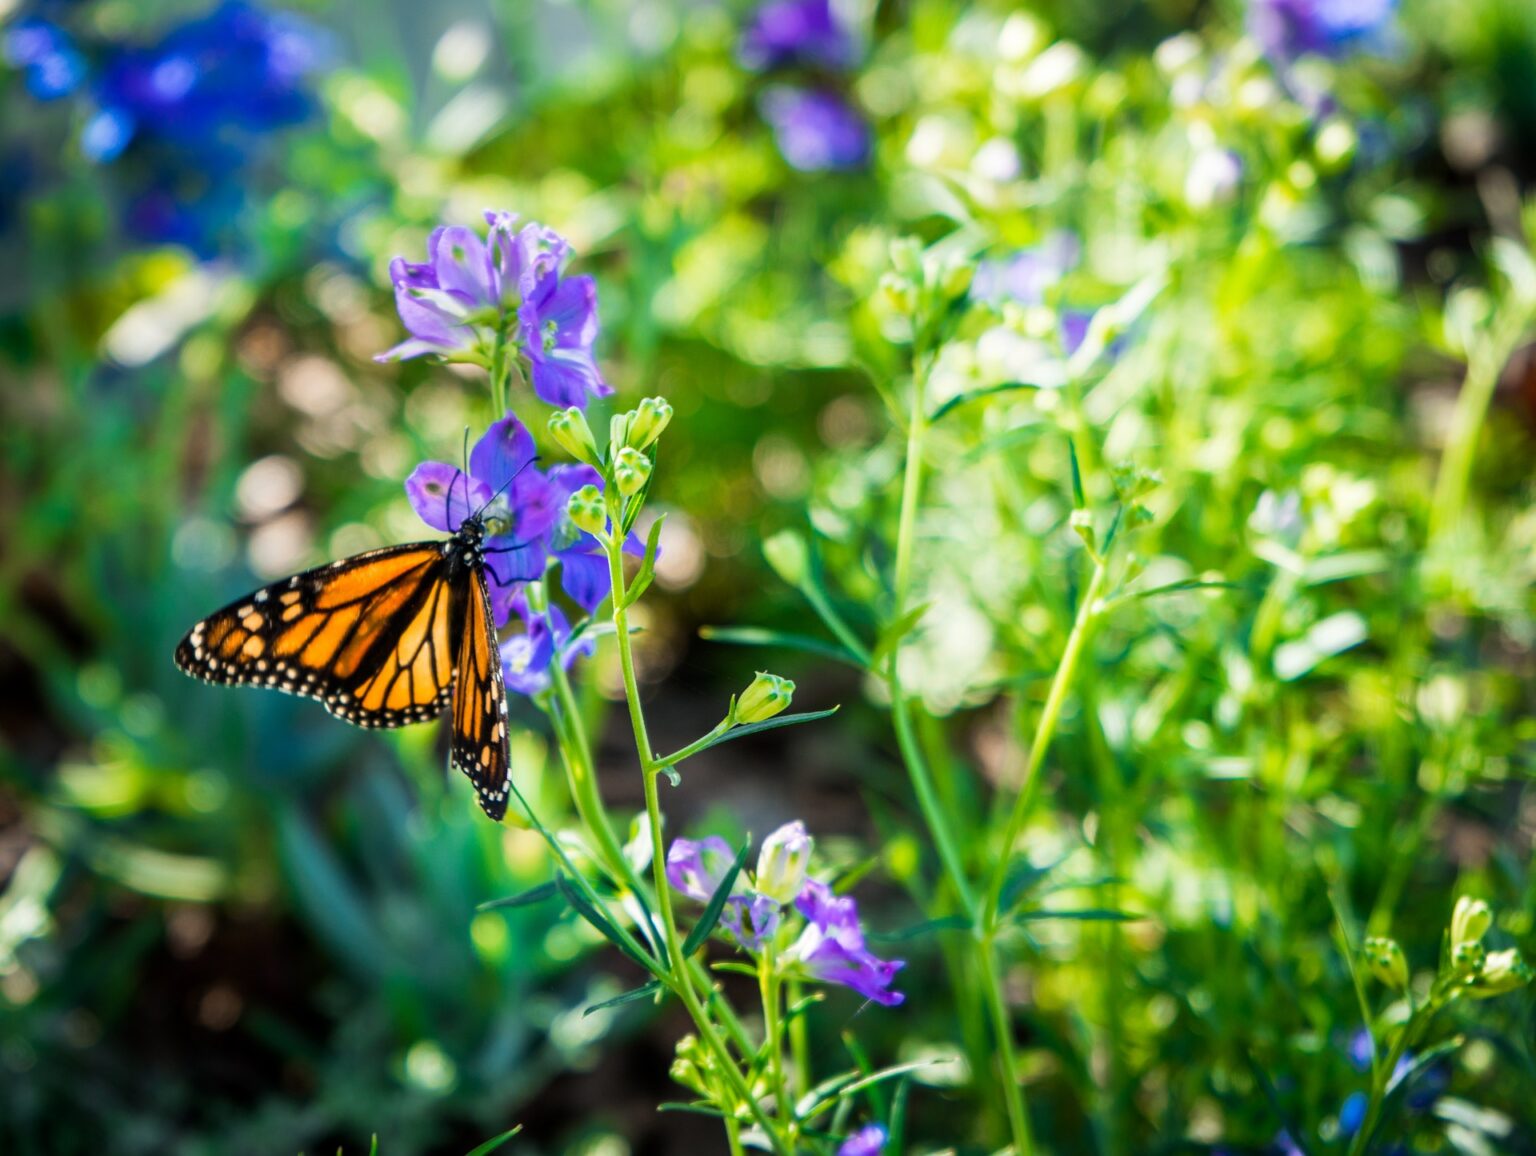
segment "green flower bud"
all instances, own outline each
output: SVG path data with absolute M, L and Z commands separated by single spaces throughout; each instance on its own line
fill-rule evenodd
M 674 409 L 665 399 L 657 397 L 643 399 L 635 412 L 628 431 L 627 444 L 637 450 L 645 450 L 657 440 L 672 419 Z
M 614 479 L 621 493 L 626 496 L 631 496 L 639 492 L 645 485 L 651 473 L 651 462 L 642 452 L 627 446 L 620 450 L 614 460 Z
M 547 427 L 554 440 L 573 457 L 588 464 L 598 465 L 602 462 L 593 435 L 584 415 L 579 408 L 573 406 L 563 410 L 557 411 L 550 416 Z
M 1092 512 L 1086 509 L 1073 509 L 1069 516 L 1069 525 L 1091 551 L 1096 549 L 1096 532 Z
M 1480 942 L 1491 925 L 1492 915 L 1490 907 L 1482 900 L 1463 895 L 1457 900 L 1450 923 L 1450 936 L 1453 949 L 1463 944 Z
M 712 1066 L 711 1059 L 695 1035 L 690 1034 L 684 1036 L 677 1044 L 676 1055 L 670 1070 L 670 1075 L 675 1081 L 703 1098 L 712 1098 L 713 1091 L 705 1074 Z
M 572 524 L 588 533 L 599 534 L 606 528 L 607 520 L 606 508 L 601 491 L 594 485 L 588 484 L 575 491 L 569 498 L 567 506 L 567 514 Z
M 636 416 L 634 410 L 620 414 L 614 414 L 610 420 L 609 440 L 608 444 L 611 455 L 628 443 L 630 425 Z
M 1489 953 L 1477 978 L 1468 988 L 1469 993 L 1476 998 L 1489 998 L 1515 990 L 1531 982 L 1536 975 L 1517 950 L 1512 948 L 1505 950 Z
M 792 681 L 764 672 L 758 672 L 754 680 L 738 699 L 734 715 L 734 723 L 739 725 L 763 721 L 777 715 L 790 705 L 795 687 Z
M 1476 978 L 1481 972 L 1487 959 L 1487 949 L 1478 941 L 1469 941 L 1456 944 L 1452 950 L 1451 961 L 1452 972 L 1458 977 L 1468 979 Z
M 907 278 L 898 274 L 887 272 L 881 276 L 878 286 L 879 304 L 898 316 L 910 317 L 915 313 L 918 303 L 918 292 L 916 286 Z
M 1362 953 L 1369 970 L 1378 981 L 1395 991 L 1406 990 L 1409 980 L 1406 958 L 1399 944 L 1394 939 L 1374 937 L 1365 940 Z

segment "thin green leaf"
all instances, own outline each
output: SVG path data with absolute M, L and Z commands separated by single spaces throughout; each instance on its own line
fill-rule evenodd
M 1083 487 L 1079 460 L 1074 442 L 1069 437 L 1068 444 L 1073 505 L 1075 509 L 1086 509 L 1087 505 Z
M 608 1009 L 654 996 L 663 989 L 659 980 L 652 980 L 644 985 L 628 990 L 613 998 L 588 1006 L 583 1013 L 584 1017 L 598 1011 Z
M 551 880 L 516 895 L 492 900 L 477 905 L 476 911 L 485 911 L 523 907 L 545 902 L 560 893 L 557 881 Z
M 659 547 L 659 538 L 666 515 L 662 514 L 655 519 L 648 533 L 642 565 L 630 585 L 625 600 L 625 607 L 634 605 L 650 586 L 654 578 L 654 569 Z
M 884 942 L 901 942 L 932 934 L 941 931 L 968 929 L 972 924 L 965 915 L 952 915 L 927 920 L 892 932 L 868 932 L 868 938 Z
M 1006 912 L 1012 908 L 1022 896 L 1037 883 L 1065 861 L 1068 855 L 1063 855 L 1042 866 L 1037 866 L 1021 855 L 1007 869 L 1003 888 L 1000 893 L 1000 909 Z
M 1033 383 L 1019 382 L 1009 382 L 964 392 L 949 399 L 934 410 L 928 419 L 930 424 L 937 422 L 959 407 L 969 403 L 995 394 L 1026 390 L 1038 390 L 1044 387 Z
M 745 862 L 750 847 L 745 843 L 738 853 L 731 867 L 715 890 L 698 922 L 687 937 L 682 950 L 684 958 L 690 956 L 703 945 L 718 923 L 726 904 L 729 900 L 736 880 Z
M 556 882 L 560 892 L 571 906 L 592 926 L 624 954 L 653 975 L 665 971 L 667 966 L 645 955 L 626 941 L 612 922 L 597 908 L 563 874 L 556 877 Z
M 744 975 L 755 979 L 759 976 L 756 968 L 746 964 L 734 961 L 720 961 L 710 964 L 711 970 Z
M 1115 602 L 1147 599 L 1173 593 L 1205 589 L 1238 589 L 1239 585 L 1234 582 L 1188 579 L 1143 590 L 1130 591 L 1113 600 Z
M 1012 918 L 1020 923 L 1052 919 L 1095 922 L 1126 922 L 1144 920 L 1147 916 L 1108 909 L 1078 909 L 1074 910 L 1036 909 L 1015 913 Z
M 871 666 L 879 666 L 896 650 L 928 611 L 930 603 L 925 602 L 911 608 L 882 631 L 871 657 Z
M 678 1102 L 660 1102 L 657 1106 L 657 1111 L 668 1112 L 681 1112 L 702 1115 L 718 1119 L 724 1118 L 724 1114 L 719 1110 L 701 1102 L 690 1103 Z
M 835 643 L 808 636 L 759 628 L 703 626 L 699 630 L 700 637 L 710 641 L 737 645 L 786 648 L 827 658 L 864 670 L 864 664 L 853 654 Z
M 692 753 L 696 754 L 725 742 L 769 730 L 815 721 L 829 717 L 838 711 L 838 706 L 821 711 L 781 715 L 759 722 L 741 725 L 724 732 Z
M 486 1156 L 522 1131 L 523 1125 L 519 1124 L 474 1148 L 467 1156 Z

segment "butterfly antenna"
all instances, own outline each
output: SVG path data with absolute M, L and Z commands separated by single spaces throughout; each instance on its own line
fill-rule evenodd
M 511 477 L 507 479 L 476 512 L 476 517 L 490 506 L 501 494 L 505 493 L 516 480 L 523 470 L 541 460 L 535 455 L 517 469 Z

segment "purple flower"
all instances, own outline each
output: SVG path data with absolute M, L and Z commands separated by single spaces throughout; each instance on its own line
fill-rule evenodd
M 669 882 L 674 889 L 699 903 L 707 903 L 729 872 L 735 857 L 728 844 L 717 836 L 710 836 L 698 841 L 683 838 L 675 839 L 667 853 L 666 874 Z
M 813 172 L 858 169 L 867 163 L 871 149 L 871 136 L 868 126 L 854 109 L 837 93 L 779 86 L 766 90 L 761 97 L 761 109 L 772 130 L 780 153 L 791 167 L 803 172 Z
M 1268 57 L 1277 62 L 1287 62 L 1306 53 L 1338 58 L 1359 50 L 1372 48 L 1384 38 L 1396 8 L 1397 0 L 1251 0 L 1249 10 L 1249 29 Z
M 868 999 L 890 1007 L 901 1003 L 905 995 L 889 990 L 896 972 L 905 965 L 903 961 L 882 961 L 868 951 L 859 923 L 856 904 L 852 898 L 835 896 L 827 885 L 809 879 L 794 906 L 808 921 L 791 953 L 812 977 L 852 988 Z
M 567 648 L 570 632 L 569 620 L 558 606 L 550 605 L 546 615 L 535 615 L 529 608 L 523 589 L 519 589 L 510 600 L 511 614 L 523 622 L 524 632 L 513 635 L 501 643 L 500 649 L 505 684 L 510 691 L 525 695 L 536 695 L 548 689 L 551 683 L 549 667 L 556 654 L 567 669 L 579 655 L 590 655 L 595 649 L 595 641 L 588 639 L 574 647 Z
M 49 22 L 38 19 L 23 19 L 8 27 L 0 44 L 0 53 L 8 63 L 22 70 L 27 90 L 39 101 L 50 101 L 67 95 L 75 90 L 87 75 L 85 61 L 65 32 Z
M 522 424 L 509 415 L 491 426 L 471 450 L 468 473 L 444 463 L 428 461 L 416 467 L 405 483 L 407 495 L 417 514 L 433 529 L 454 534 L 469 515 L 479 512 L 485 523 L 486 570 L 497 626 L 505 624 L 512 610 L 516 584 L 542 576 L 546 562 L 545 537 L 560 514 L 553 488 L 536 469 L 530 468 L 535 456 L 534 440 Z
M 602 378 L 594 357 L 593 346 L 598 330 L 595 281 L 589 276 L 562 278 L 552 267 L 531 286 L 519 311 L 523 348 L 530 361 L 532 385 L 539 397 L 552 405 L 585 407 L 589 396 L 607 396 L 614 391 Z
M 764 70 L 799 64 L 811 64 L 837 68 L 847 67 L 856 61 L 857 50 L 851 35 L 838 19 L 829 0 L 771 0 L 758 8 L 742 35 L 739 52 L 742 63 L 750 69 Z
M 89 155 L 97 161 L 112 160 L 138 134 L 192 150 L 218 142 L 233 130 L 257 134 L 303 121 L 314 108 L 305 80 L 326 55 L 322 41 L 309 25 L 293 17 L 270 13 L 236 0 L 228 0 L 206 15 L 175 27 L 154 47 L 123 49 L 109 59 L 95 88 L 96 101 L 110 131 L 93 124 L 83 139 Z
M 1050 234 L 1040 245 L 1021 250 L 1006 259 L 989 258 L 979 262 L 970 289 L 972 299 L 998 304 L 1011 300 L 1026 305 L 1044 304 L 1047 291 L 1056 285 L 1079 261 L 1081 247 L 1075 234 L 1062 230 Z
M 750 896 L 744 895 L 731 896 L 722 912 L 720 921 L 745 949 L 753 953 L 759 952 L 768 939 L 776 933 L 782 920 L 782 904 L 768 896 L 754 893 Z
M 886 1130 L 880 1125 L 870 1124 L 849 1136 L 837 1150 L 837 1156 L 879 1156 L 885 1146 L 888 1136 Z
M 1339 1129 L 1341 1134 L 1347 1137 L 1352 1136 L 1359 1130 L 1364 1121 L 1369 1101 L 1364 1092 L 1357 1091 L 1350 1094 L 1341 1106 L 1339 1114 Z

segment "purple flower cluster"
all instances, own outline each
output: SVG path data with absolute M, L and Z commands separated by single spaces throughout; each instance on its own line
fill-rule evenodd
M 486 577 L 498 629 L 516 619 L 524 628 L 501 643 L 504 677 L 509 690 L 532 696 L 549 688 L 549 666 L 557 654 L 567 667 L 579 655 L 592 653 L 591 641 L 569 648 L 570 622 L 559 608 L 551 605 L 544 615 L 531 612 L 524 594 L 524 583 L 543 577 L 551 561 L 558 562 L 561 589 L 582 609 L 590 614 L 611 592 L 606 558 L 596 538 L 572 525 L 565 510 L 570 495 L 585 484 L 603 488 L 603 477 L 588 465 L 557 465 L 544 472 L 535 466 L 535 441 L 524 425 L 510 415 L 493 424 L 471 449 L 467 472 L 444 462 L 430 461 L 419 464 L 404 483 L 409 502 L 430 528 L 453 534 L 470 514 L 478 512 L 485 522 Z M 644 545 L 631 533 L 624 546 L 629 553 L 644 554 Z
M 1270 59 L 1278 63 L 1286 63 L 1300 56 L 1309 54 L 1337 58 L 1379 46 L 1385 38 L 1397 6 L 1397 0 L 1251 0 L 1248 13 L 1250 31 Z
M 1076 234 L 1058 229 L 1038 245 L 1020 250 L 1006 258 L 987 258 L 978 263 L 970 290 L 972 299 L 999 305 L 1009 301 L 1026 306 L 1038 306 L 1046 303 L 1048 293 L 1080 262 L 1081 246 Z M 1093 312 L 1069 308 L 1061 310 L 1059 334 L 1063 350 L 1069 355 L 1075 352 L 1085 340 Z
M 756 955 L 780 934 L 788 905 L 804 919 L 798 936 L 785 947 L 781 958 L 798 973 L 817 980 L 848 986 L 869 1000 L 891 1007 L 904 1001 L 903 994 L 890 989 L 902 961 L 883 961 L 868 951 L 854 899 L 834 895 L 827 885 L 806 876 L 812 841 L 798 820 L 777 830 L 765 840 L 754 877 L 745 879 L 739 874 L 720 921 L 743 948 Z M 725 880 L 735 858 L 725 841 L 713 836 L 701 840 L 675 839 L 668 852 L 666 870 L 671 887 L 697 902 L 706 903 Z
M 518 229 L 514 213 L 486 211 L 489 236 L 484 240 L 472 229 L 461 226 L 441 226 L 430 235 L 425 263 L 412 263 L 399 256 L 389 266 L 399 314 L 410 336 L 376 360 L 400 360 L 431 354 L 448 361 L 466 362 L 491 367 L 498 347 L 514 349 L 526 359 L 534 391 L 550 405 L 584 407 L 589 397 L 610 395 L 592 353 L 598 329 L 595 283 L 590 276 L 562 276 L 562 266 L 569 254 L 569 244 L 553 230 L 531 221 Z
M 121 186 L 124 231 L 141 240 L 184 245 L 203 258 L 222 249 L 232 220 L 246 204 L 249 167 L 264 136 L 308 118 L 314 108 L 308 80 L 327 54 L 323 37 L 307 23 L 236 0 L 226 0 L 210 12 L 172 27 L 152 44 L 99 44 L 82 48 L 64 29 L 44 19 L 26 18 L 7 28 L 0 46 L 7 61 L 22 71 L 28 91 L 38 100 L 53 100 L 81 91 L 88 106 L 80 139 L 81 152 L 95 163 L 115 162 L 113 175 Z
M 872 145 L 869 127 L 843 94 L 823 80 L 810 85 L 775 85 L 762 93 L 760 111 L 772 130 L 781 155 L 791 167 L 804 172 L 851 170 L 866 165 Z M 829 0 L 770 0 L 758 8 L 740 38 L 739 55 L 744 65 L 756 71 L 778 71 L 791 68 L 813 68 L 828 72 L 843 72 L 855 65 L 859 52 L 854 36 Z

